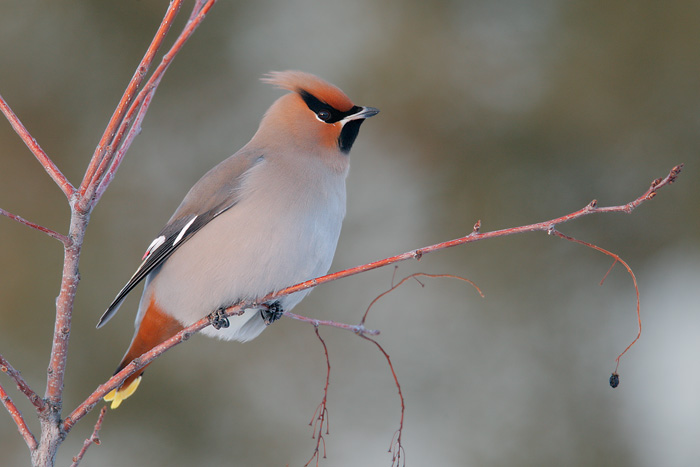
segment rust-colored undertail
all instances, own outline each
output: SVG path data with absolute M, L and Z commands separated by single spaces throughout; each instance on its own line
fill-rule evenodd
M 128 350 L 116 370 L 115 374 L 124 368 L 133 360 L 183 329 L 182 325 L 176 320 L 162 311 L 153 298 L 152 298 Z M 104 400 L 111 403 L 111 408 L 116 409 L 123 401 L 134 393 L 140 383 L 142 375 L 147 365 L 140 370 L 126 379 L 122 385 L 105 395 Z

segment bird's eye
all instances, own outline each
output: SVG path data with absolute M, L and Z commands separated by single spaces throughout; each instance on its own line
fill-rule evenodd
M 323 110 L 318 111 L 317 116 L 320 120 L 324 121 L 324 122 L 329 120 L 331 117 L 331 113 L 327 110 L 323 109 Z

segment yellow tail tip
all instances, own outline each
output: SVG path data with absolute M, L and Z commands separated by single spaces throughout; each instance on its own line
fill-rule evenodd
M 105 395 L 103 399 L 107 402 L 111 402 L 111 409 L 116 409 L 121 405 L 122 401 L 128 398 L 135 392 L 139 385 L 142 378 L 141 375 L 134 380 L 127 386 L 114 389 Z

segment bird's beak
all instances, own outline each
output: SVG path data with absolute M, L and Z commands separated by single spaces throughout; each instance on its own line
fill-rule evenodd
M 371 117 L 379 113 L 379 109 L 371 107 L 361 107 L 359 111 L 353 114 L 346 116 L 341 122 L 344 124 L 351 121 L 358 120 L 363 120 L 367 118 Z
M 361 111 L 351 116 L 351 119 L 355 120 L 356 119 L 365 119 L 373 116 L 379 113 L 379 109 L 371 107 L 363 107 Z

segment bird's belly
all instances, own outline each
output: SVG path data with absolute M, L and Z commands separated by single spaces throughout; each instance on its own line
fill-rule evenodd
M 241 300 L 253 301 L 273 291 L 325 274 L 329 269 L 338 240 L 344 209 L 321 209 L 291 210 L 282 204 L 279 209 L 257 209 L 253 206 L 237 205 L 210 222 L 179 248 L 150 279 L 144 298 L 157 290 L 157 301 L 165 311 L 187 326 L 219 308 L 232 305 Z M 219 330 L 207 327 L 202 333 L 220 338 L 245 341 L 256 337 L 265 327 L 258 310 L 249 309 L 241 316 L 230 318 L 230 327 Z M 308 294 L 307 290 L 280 298 L 283 310 L 290 310 Z

